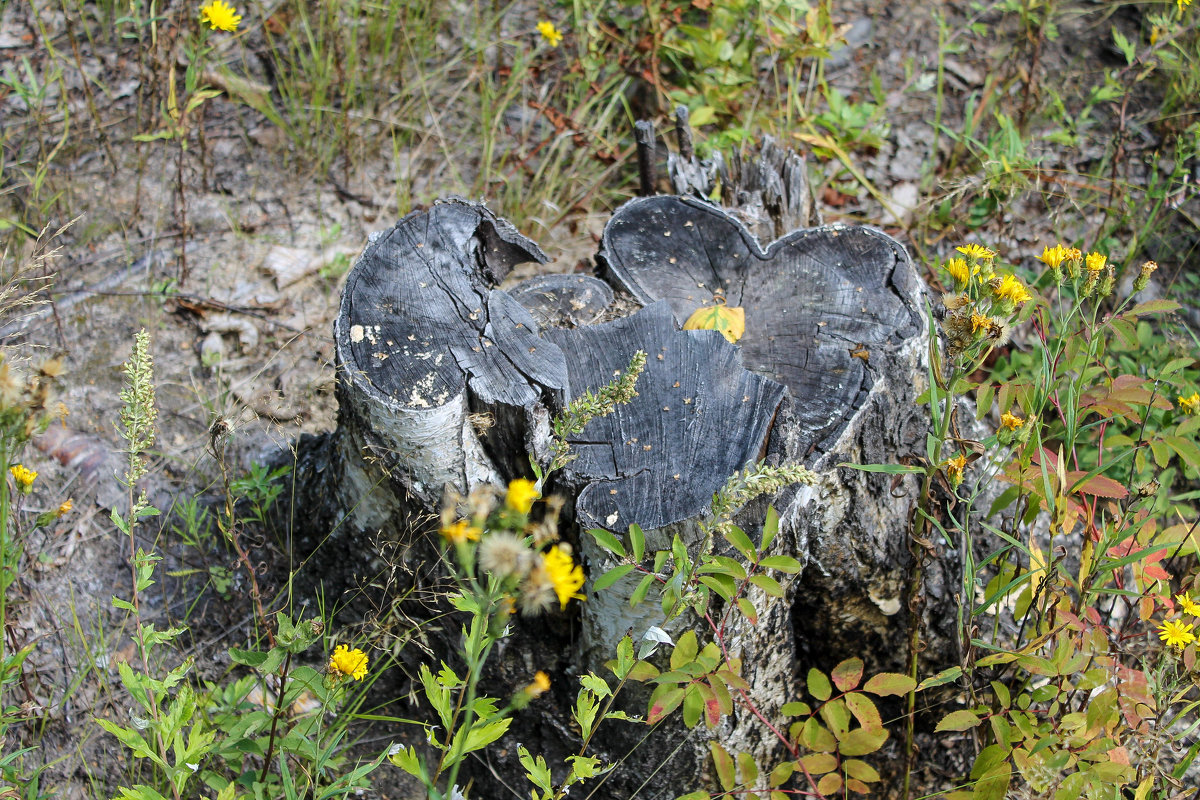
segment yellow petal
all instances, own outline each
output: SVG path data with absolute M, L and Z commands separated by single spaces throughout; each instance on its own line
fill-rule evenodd
M 745 329 L 745 313 L 743 307 L 731 307 L 723 305 L 717 305 L 698 308 L 683 325 L 684 330 L 717 330 L 731 343 L 736 342 L 743 336 Z

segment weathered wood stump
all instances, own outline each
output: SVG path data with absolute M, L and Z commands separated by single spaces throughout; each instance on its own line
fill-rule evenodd
M 577 457 L 548 488 L 568 497 L 569 540 L 582 550 L 592 580 L 613 565 L 583 531 L 598 526 L 623 533 L 634 522 L 647 531 L 648 549 L 665 548 L 677 533 L 690 548 L 701 547 L 698 524 L 729 474 L 760 461 L 801 463 L 822 474 L 818 486 L 795 486 L 742 510 L 738 522 L 758 537 L 767 501 L 778 509 L 782 526 L 772 551 L 796 557 L 806 568 L 784 584 L 785 602 L 753 597 L 762 611 L 758 623 L 730 631 L 760 712 L 770 717 L 801 693 L 804 667 L 830 666 L 845 655 L 864 656 L 873 670 L 902 669 L 906 652 L 911 564 L 907 517 L 916 488 L 909 482 L 837 468 L 837 463 L 890 461 L 921 449 L 926 417 L 912 403 L 922 387 L 927 340 L 920 282 L 902 246 L 877 230 L 832 225 L 791 232 L 764 248 L 732 214 L 695 198 L 652 197 L 632 201 L 617 211 L 604 232 L 599 260 L 604 284 L 583 276 L 535 279 L 506 293 L 497 286 L 513 263 L 545 259 L 538 247 L 481 206 L 456 199 L 412 215 L 372 240 L 349 276 L 335 331 L 338 360 L 339 429 L 301 446 L 299 473 L 313 524 L 305 547 L 327 538 L 380 542 L 377 569 L 407 563 L 405 589 L 437 579 L 436 544 L 420 520 L 435 515 L 447 486 L 459 492 L 528 475 L 528 454 L 547 459 L 550 417 L 574 396 L 607 383 L 638 349 L 650 356 L 634 401 L 593 422 L 570 443 Z M 654 624 L 655 603 L 629 609 L 630 577 L 580 603 L 581 636 L 558 663 L 597 671 L 620 637 Z M 652 765 L 673 757 L 662 777 L 681 793 L 703 779 L 707 750 L 698 736 L 684 749 L 672 741 L 645 748 L 629 764 Z M 746 310 L 746 335 L 734 346 L 715 331 L 682 331 L 679 323 L 718 296 Z M 771 764 L 785 752 L 753 715 L 737 712 L 723 723 L 722 740 Z M 929 659 L 945 660 L 953 619 L 943 619 L 946 580 L 934 568 L 932 599 L 922 610 Z M 644 306 L 622 318 L 594 324 L 611 301 L 611 286 Z M 598 741 L 614 761 L 642 734 Z M 636 787 L 639 780 L 615 778 L 616 786 Z

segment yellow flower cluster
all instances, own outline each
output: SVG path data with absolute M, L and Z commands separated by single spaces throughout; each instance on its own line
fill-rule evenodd
M 28 494 L 32 491 L 32 486 L 38 475 L 36 471 L 31 470 L 20 464 L 10 467 L 9 471 L 13 477 L 19 491 L 23 494 Z
M 959 455 L 948 460 L 944 465 L 947 477 L 952 487 L 956 489 L 963 482 L 966 463 L 966 456 L 961 453 Z
M 952 281 L 955 293 L 944 297 L 944 304 L 949 314 L 943 325 L 949 344 L 949 354 L 956 355 L 966 351 L 973 346 L 988 348 L 999 346 L 1007 342 L 1012 318 L 1016 310 L 1032 299 L 1032 295 L 1018 278 L 1008 273 L 997 275 L 994 264 L 997 253 L 981 245 L 972 243 L 955 248 L 961 255 L 948 259 L 943 266 Z
M 369 657 L 361 650 L 356 648 L 352 649 L 345 645 L 339 645 L 331 656 L 328 668 L 329 674 L 336 678 L 349 677 L 356 681 L 360 681 L 367 675 Z
M 506 508 L 526 515 L 530 511 L 534 502 L 541 496 L 536 487 L 536 482 L 525 479 L 516 479 L 509 484 L 505 499 Z
M 553 48 L 558 47 L 563 38 L 563 34 L 559 31 L 553 23 L 549 21 L 539 21 L 536 27 L 538 32 L 546 43 Z
M 1200 412 L 1200 392 L 1193 392 L 1192 395 L 1186 397 L 1181 395 L 1177 397 L 1177 401 L 1179 408 L 1184 414 L 1191 415 L 1195 415 Z
M 235 32 L 242 18 L 237 12 L 235 8 L 222 0 L 211 0 L 213 1 L 200 7 L 200 13 L 202 21 L 208 23 L 212 30 L 220 30 L 228 32 Z
M 1158 629 L 1158 634 L 1161 640 L 1169 647 L 1182 649 L 1193 642 L 1197 641 L 1194 623 L 1177 620 L 1167 620 Z M 1185 592 L 1175 596 L 1183 612 L 1192 617 L 1200 617 L 1200 605 Z

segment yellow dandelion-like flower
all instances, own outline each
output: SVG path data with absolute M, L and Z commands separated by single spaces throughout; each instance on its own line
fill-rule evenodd
M 563 34 L 559 31 L 553 23 L 549 21 L 542 21 L 537 23 L 536 29 L 546 43 L 551 47 L 558 47 L 563 38 Z
M 1187 7 L 1191 4 L 1192 0 L 1176 0 L 1179 12 L 1182 13 L 1183 9 Z
M 235 32 L 242 18 L 237 12 L 235 8 L 222 0 L 214 0 L 200 8 L 201 20 L 208 23 L 212 30 L 220 30 L 228 32 Z
M 534 481 L 523 479 L 516 479 L 510 483 L 506 494 L 505 503 L 508 509 L 522 513 L 528 513 L 532 507 L 534 501 L 540 497 L 540 493 L 537 489 Z
M 443 525 L 440 530 L 441 535 L 450 543 L 455 545 L 469 541 L 479 541 L 482 531 L 479 527 L 470 525 L 467 520 L 461 520 L 449 525 Z
M 995 252 L 978 244 L 972 243 L 962 246 L 956 247 L 957 251 L 962 253 L 968 257 L 973 258 L 978 260 L 989 261 L 995 258 L 996 254 Z
M 536 672 L 532 682 L 524 688 L 524 692 L 532 698 L 536 698 L 550 689 L 550 678 L 545 672 L 540 670 Z
M 1010 301 L 1019 306 L 1030 300 L 1031 296 L 1020 280 L 1011 274 L 1006 274 L 1000 281 L 994 290 L 996 296 L 1001 299 Z
M 34 482 L 38 475 L 37 472 L 29 469 L 20 464 L 10 467 L 10 471 L 15 481 L 20 492 L 26 495 L 30 493 Z
M 61 518 L 71 511 L 73 507 L 72 499 L 68 499 L 61 503 L 55 511 L 55 515 L 57 518 Z
M 565 609 L 569 599 L 586 599 L 579 591 L 586 580 L 581 566 L 574 564 L 568 551 L 561 546 L 557 545 L 544 555 L 544 561 L 546 572 L 560 603 L 561 608 Z
M 1196 603 L 1186 592 L 1175 596 L 1176 601 L 1180 604 L 1184 612 L 1194 617 L 1200 617 L 1200 604 Z
M 960 453 L 959 455 L 948 460 L 945 465 L 946 474 L 952 486 L 956 488 L 961 484 L 964 478 L 964 472 L 966 464 L 966 456 Z
M 1097 273 L 1103 270 L 1106 264 L 1107 257 L 1101 253 L 1092 252 L 1087 255 L 1085 262 L 1086 269 L 1090 272 Z
M 968 283 L 971 273 L 964 258 L 952 258 L 945 264 L 947 271 L 951 277 L 957 284 L 964 285 Z
M 1181 649 L 1188 644 L 1196 640 L 1192 624 L 1179 621 L 1166 621 L 1158 630 L 1158 635 L 1168 646 Z
M 1016 430 L 1020 428 L 1025 424 L 1025 420 L 1019 416 L 1008 412 L 1004 412 L 1001 417 L 1001 423 L 1002 427 L 1012 430 Z
M 970 319 L 973 334 L 982 329 L 986 331 L 989 327 L 991 322 L 989 316 L 972 313 Z
M 356 648 L 352 649 L 345 645 L 339 645 L 331 656 L 328 668 L 331 675 L 339 678 L 345 676 L 357 681 L 361 680 L 367 675 L 369 658 L 363 651 Z
M 1200 392 L 1194 392 L 1191 396 L 1187 397 L 1182 396 L 1178 396 L 1177 400 L 1180 410 L 1189 415 L 1194 415 L 1200 412 Z
M 1038 259 L 1053 269 L 1058 269 L 1068 257 L 1070 253 L 1069 249 L 1064 247 L 1060 244 L 1056 244 L 1054 248 L 1045 247 L 1042 254 Z

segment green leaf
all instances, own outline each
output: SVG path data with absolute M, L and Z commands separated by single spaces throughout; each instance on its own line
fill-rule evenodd
M 596 580 L 593 586 L 593 591 L 602 591 L 608 588 L 635 569 L 634 565 L 630 564 L 621 564 L 614 568 L 607 571 Z
M 645 538 L 641 526 L 635 523 L 630 525 L 628 533 L 630 543 L 635 561 L 641 563 L 644 555 L 645 545 Z M 656 565 L 656 572 L 658 568 Z
M 518 745 L 518 754 L 520 762 L 526 771 L 527 778 L 537 787 L 548 793 L 553 793 L 553 779 L 551 773 L 543 757 L 539 754 L 535 759 L 524 746 Z
M 779 527 L 778 516 L 773 506 L 768 506 L 763 527 L 761 542 L 761 552 L 766 552 L 770 546 L 778 532 Z
M 756 560 L 757 554 L 751 541 L 742 529 L 734 525 L 728 525 L 724 532 L 725 537 L 733 547 L 739 551 L 746 559 L 752 562 Z
M 784 592 L 782 586 L 774 579 L 762 574 L 755 574 L 750 577 L 750 583 L 758 587 L 770 596 L 780 598 L 784 597 Z
M 877 771 L 867 763 L 857 759 L 848 759 L 843 762 L 842 767 L 848 776 L 867 783 L 879 782 L 881 778 Z
M 670 657 L 671 668 L 675 670 L 695 660 L 699 649 L 697 636 L 695 630 L 689 630 L 680 636 Z
M 815 668 L 811 668 L 807 675 L 807 686 L 808 692 L 818 700 L 825 701 L 831 697 L 832 693 L 832 686 L 828 678 L 819 670 Z
M 795 701 L 784 704 L 781 709 L 781 713 L 786 716 L 805 716 L 811 714 L 811 707 L 806 703 Z
M 769 777 L 769 785 L 772 787 L 777 787 L 785 783 L 796 770 L 796 762 L 792 761 L 785 761 L 775 766 L 771 771 Z M 785 799 L 789 795 L 784 795 Z
M 757 612 L 752 602 L 747 597 L 739 597 L 737 600 L 737 607 L 744 617 L 753 625 L 757 625 Z
M 512 721 L 511 717 L 473 726 L 467 737 L 464 748 L 461 752 L 466 753 L 478 750 L 499 739 L 508 729 Z
M 779 570 L 787 574 L 794 574 L 802 571 L 802 566 L 798 560 L 788 556 L 777 555 L 763 558 L 759 563 L 759 567 Z
M 1123 35 L 1115 25 L 1111 29 L 1114 43 L 1126 58 L 1127 64 L 1132 64 L 1136 56 L 1136 45 Z
M 803 724 L 799 738 L 804 747 L 810 750 L 818 752 L 831 752 L 837 749 L 837 741 L 834 737 L 824 726 L 820 724 L 816 717 L 809 717 Z
M 611 532 L 603 529 L 592 529 L 587 531 L 596 541 L 599 546 L 607 551 L 615 554 L 620 557 L 624 558 L 626 554 L 624 547 Z
M 961 676 L 963 671 L 961 666 L 956 666 L 944 670 L 922 681 L 916 688 L 917 691 L 922 691 L 926 689 L 949 683 L 956 680 Z
M 727 602 L 731 600 L 737 590 L 737 585 L 735 580 L 731 577 L 727 575 L 704 575 L 699 578 L 700 582 L 711 589 L 720 596 Z
M 647 593 L 651 585 L 655 579 L 655 574 L 651 573 L 644 576 L 632 595 L 630 599 L 630 606 L 635 607 L 644 601 Z
M 880 696 L 904 695 L 909 693 L 916 685 L 916 681 L 909 676 L 897 673 L 880 673 L 871 677 L 863 687 L 864 691 Z
M 865 755 L 877 751 L 887 739 L 889 735 L 886 729 L 870 730 L 862 728 L 857 728 L 850 731 L 839 740 L 838 747 L 838 752 L 845 756 L 856 756 Z
M 698 690 L 698 685 L 692 684 L 685 689 L 684 696 L 682 714 L 684 724 L 689 730 L 695 727 L 699 721 L 704 708 L 704 701 Z
M 738 765 L 741 782 L 744 784 L 751 785 L 757 781 L 759 772 L 756 762 L 752 755 L 746 752 L 738 752 L 736 758 Z
M 736 785 L 735 768 L 733 759 L 722 745 L 715 740 L 710 740 L 709 746 L 720 785 L 727 792 L 732 791 Z
M 818 775 L 834 771 L 838 768 L 838 757 L 830 753 L 826 753 L 819 752 L 809 754 L 799 759 L 799 762 L 809 774 Z
M 660 721 L 683 702 L 684 696 L 684 689 L 678 685 L 662 684 L 656 688 L 652 694 L 648 705 L 647 722 L 653 724 Z
M 851 716 L 842 699 L 835 699 L 821 706 L 819 713 L 833 735 L 840 740 L 845 736 L 849 728 Z
M 227 651 L 231 660 L 235 663 L 253 667 L 257 667 L 263 663 L 267 657 L 267 653 L 250 650 L 245 650 L 234 647 L 230 647 Z
M 924 473 L 923 469 L 917 466 L 901 465 L 877 464 L 863 465 L 843 462 L 838 464 L 837 467 L 851 468 L 859 471 L 890 474 L 905 474 Z
M 857 687 L 862 677 L 864 669 L 864 664 L 861 658 L 853 657 L 840 662 L 832 671 L 831 675 L 833 682 L 841 692 L 847 692 Z
M 876 706 L 866 695 L 859 692 L 850 692 L 844 698 L 846 705 L 862 727 L 869 730 L 875 730 L 883 728 L 880 714 Z
M 1003 800 L 1007 797 L 1013 771 L 1009 764 L 1003 763 L 985 774 L 977 782 L 972 793 L 972 800 Z
M 935 728 L 935 732 L 948 731 L 963 731 L 971 729 L 978 726 L 981 721 L 974 711 L 965 709 L 952 712 L 944 717 Z

